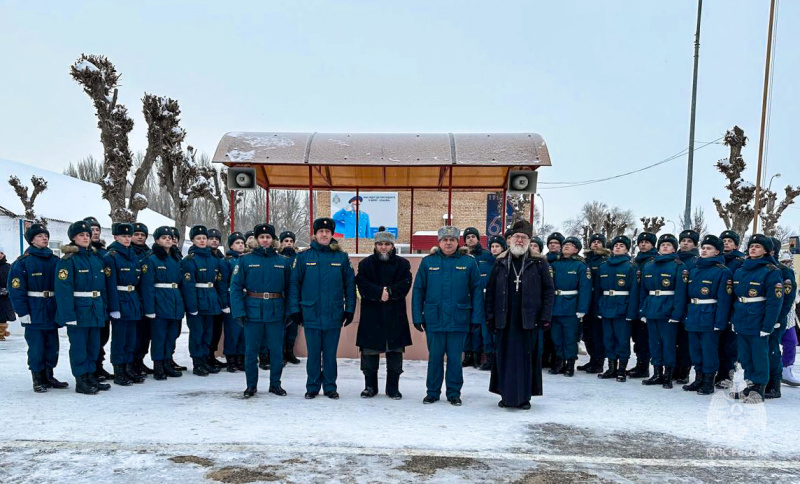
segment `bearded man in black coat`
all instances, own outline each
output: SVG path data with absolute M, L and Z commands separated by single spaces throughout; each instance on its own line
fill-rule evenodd
M 361 351 L 361 369 L 365 377 L 365 389 L 361 394 L 361 398 L 371 398 L 378 393 L 378 379 L 379 359 L 381 352 L 386 354 L 387 375 L 385 392 L 391 399 L 399 399 L 403 397 L 399 390 L 399 377 L 402 372 L 402 357 L 405 347 L 412 345 L 406 306 L 406 297 L 411 288 L 412 278 L 409 261 L 396 255 L 393 234 L 381 227 L 375 235 L 375 245 L 374 254 L 362 260 L 359 264 L 355 281 L 361 297 L 361 310 L 356 343 Z

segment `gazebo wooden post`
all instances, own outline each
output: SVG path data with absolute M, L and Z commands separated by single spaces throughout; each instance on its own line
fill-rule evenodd
M 448 201 L 447 224 L 448 226 L 452 224 L 452 166 L 447 170 L 449 171 L 448 182 Z
M 415 194 L 414 188 L 411 188 L 411 198 L 410 217 L 409 240 L 409 252 L 413 254 L 413 236 L 414 232 L 413 228 L 414 222 L 414 192 Z
M 309 224 L 310 242 L 314 240 L 313 221 L 313 212 L 314 208 L 313 201 L 313 187 L 312 172 L 312 168 L 309 164 L 308 169 L 308 173 L 309 181 L 308 179 L 309 187 Z
M 232 234 L 235 230 L 235 190 L 229 190 L 229 197 L 230 219 L 230 231 Z
M 534 224 L 534 204 L 535 194 L 531 193 L 530 196 L 530 221 L 532 227 Z
M 504 238 L 506 229 L 507 204 L 507 190 L 505 187 L 502 192 L 502 198 L 501 205 L 500 209 L 502 214 L 501 218 L 502 222 L 501 233 Z
M 266 218 L 266 223 L 270 224 L 270 189 L 268 185 L 266 188 L 266 215 L 265 220 Z
M 359 189 L 357 186 L 356 191 L 356 199 L 357 203 L 356 216 L 356 229 L 355 234 L 356 232 L 355 251 L 357 255 L 359 252 L 359 244 L 360 226 L 359 222 L 360 208 Z

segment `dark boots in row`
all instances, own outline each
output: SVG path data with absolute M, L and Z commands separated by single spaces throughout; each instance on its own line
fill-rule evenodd
M 399 378 L 402 371 L 402 353 L 398 352 L 388 352 L 385 354 L 387 367 L 385 393 L 389 398 L 397 400 L 401 399 L 402 395 L 399 391 Z M 361 398 L 371 398 L 378 394 L 378 383 L 379 355 L 364 355 L 362 352 L 361 361 L 361 368 L 365 378 L 365 388 L 361 394 Z
M 230 355 L 226 356 L 227 366 L 227 371 L 230 373 L 234 373 L 238 371 L 245 371 L 244 362 L 244 355 Z
M 40 372 L 35 372 L 31 371 L 33 383 L 33 390 L 38 393 L 42 393 L 46 392 L 48 388 L 61 389 L 68 388 L 69 384 L 65 382 L 62 382 L 56 379 L 53 374 L 53 369 L 47 369 Z

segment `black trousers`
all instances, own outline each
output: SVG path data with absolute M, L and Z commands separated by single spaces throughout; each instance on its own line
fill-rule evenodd
M 102 364 L 105 358 L 106 353 L 104 347 L 109 342 L 111 333 L 110 328 L 110 321 L 105 321 L 103 326 L 99 328 L 100 332 L 100 348 L 96 362 L 96 366 L 98 369 L 102 367 Z
M 136 331 L 136 346 L 134 354 L 136 360 L 143 360 L 145 356 L 149 353 L 151 342 L 151 320 L 147 318 L 144 318 L 137 322 Z
M 368 355 L 361 352 L 361 370 L 365 376 L 377 375 L 379 368 L 380 355 L 378 354 Z M 385 353 L 387 373 L 393 373 L 402 374 L 403 352 L 392 352 L 394 351 Z

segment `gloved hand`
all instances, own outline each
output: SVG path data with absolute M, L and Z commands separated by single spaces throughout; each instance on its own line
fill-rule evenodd
M 415 323 L 414 326 L 416 330 L 420 332 L 424 332 L 425 330 L 425 323 L 418 323 L 420 324 Z
M 113 311 L 109 313 L 110 317 L 114 319 L 120 319 L 121 317 L 121 313 L 118 311 Z
M 576 315 L 579 320 L 582 320 L 584 318 L 585 314 L 586 313 L 577 312 Z
M 352 323 L 354 318 L 354 313 L 350 312 L 344 312 L 342 321 L 343 327 L 345 327 Z
M 760 337 L 767 337 L 771 334 L 768 332 L 760 331 Z
M 781 323 L 777 323 L 774 325 L 774 329 L 779 329 L 781 325 L 779 324 Z
M 199 315 L 198 314 L 198 312 L 190 312 L 189 314 L 193 316 Z
M 230 308 L 223 308 L 221 313 L 230 314 Z
M 670 319 L 667 321 L 670 323 L 679 323 L 679 321 L 678 320 Z
M 716 328 L 716 327 L 712 329 L 715 331 L 720 331 L 723 329 L 721 328 Z
M 156 318 L 156 314 L 154 313 L 152 314 L 145 314 L 145 317 L 150 319 L 154 319 Z
M 60 327 L 67 326 L 77 326 L 77 321 L 70 321 L 65 323 Z
M 236 318 L 235 317 L 235 321 L 238 326 L 242 328 L 244 327 L 244 319 L 246 318 L 240 317 Z
M 644 324 L 645 323 L 647 322 L 647 319 L 644 317 L 642 317 L 641 320 Z
M 24 315 L 26 316 L 21 316 L 19 317 L 19 321 L 21 325 L 27 325 L 31 324 L 31 319 L 30 315 Z
M 293 320 L 294 322 L 300 326 L 304 325 L 303 324 L 302 312 L 298 312 L 291 315 L 290 316 Z

